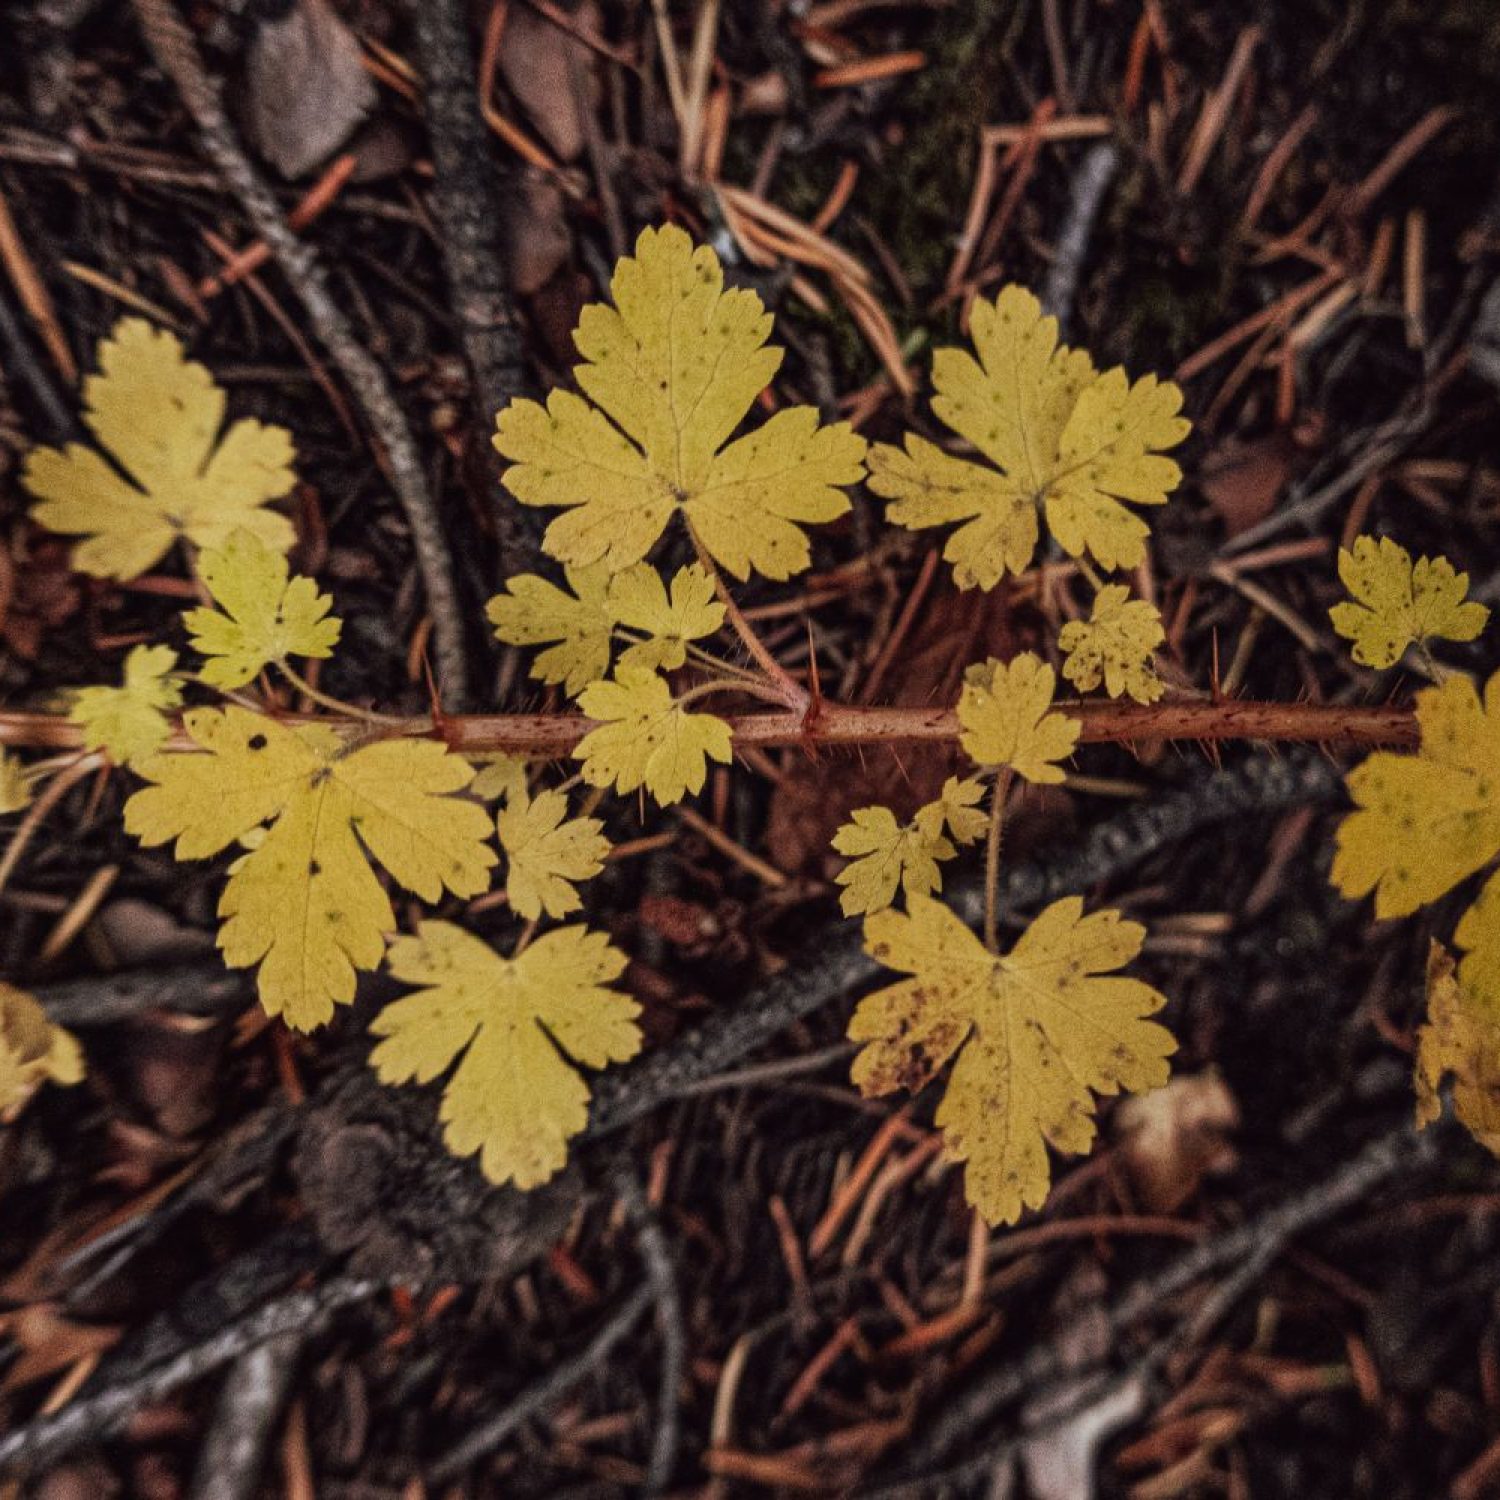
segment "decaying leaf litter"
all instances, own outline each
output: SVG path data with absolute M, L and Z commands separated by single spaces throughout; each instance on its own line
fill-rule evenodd
M 667 182 L 720 181 L 696 230 L 722 223 L 749 265 L 774 258 L 793 274 L 755 283 L 777 312 L 808 322 L 775 386 L 784 404 L 854 395 L 842 413 L 877 443 L 901 428 L 898 394 L 928 361 L 903 338 L 955 345 L 963 294 L 1014 279 L 1041 290 L 1090 132 L 1111 133 L 1125 157 L 1092 235 L 1071 334 L 1102 360 L 1183 377 L 1199 428 L 1150 561 L 1169 636 L 1162 670 L 1259 697 L 1368 695 L 1325 621 L 1336 547 L 1377 523 L 1419 555 L 1446 554 L 1479 581 L 1493 575 L 1492 394 L 1457 364 L 1488 261 L 1472 186 L 1491 125 L 1473 107 L 1489 57 L 1461 14 L 1295 29 L 1282 17 L 1074 16 L 1047 7 L 1013 29 L 970 16 L 835 14 L 761 36 L 683 13 L 668 50 L 655 23 L 586 29 L 585 93 L 620 69 L 626 123 L 601 100 L 581 197 L 562 197 L 573 253 L 549 292 L 520 307 L 539 387 L 574 361 L 566 333 L 627 233 L 682 205 L 632 199 Z M 595 1382 L 561 1391 L 467 1481 L 512 1490 L 642 1483 L 666 1407 L 676 1409 L 673 1486 L 874 1483 L 938 1461 L 919 1418 L 983 1390 L 1182 1253 L 1173 1247 L 1323 1185 L 1338 1202 L 1341 1165 L 1409 1107 L 1401 1089 L 1426 957 L 1420 928 L 1365 939 L 1362 912 L 1324 893 L 1330 818 L 1291 810 L 1263 839 L 1207 827 L 1108 891 L 1153 931 L 1146 974 L 1167 995 L 1189 1073 L 1218 1065 L 1249 1123 L 1238 1175 L 1206 1185 L 1169 1227 L 1133 1217 L 1130 1183 L 1104 1159 L 1079 1171 L 1035 1226 L 977 1241 L 929 1135 L 932 1103 L 873 1116 L 839 1101 L 843 1065 L 795 1071 L 842 1036 L 843 1009 L 737 1065 L 772 1070 L 640 1125 L 627 1153 L 672 1252 L 687 1361 L 677 1403 L 662 1402 L 658 1365 L 615 1356 Z M 52 312 L 16 314 L 37 379 L 15 377 L 17 460 L 38 435 L 36 386 L 69 389 L 55 344 L 79 366 L 136 295 L 166 310 L 218 374 L 243 360 L 242 409 L 293 428 L 299 439 L 301 570 L 335 587 L 347 637 L 319 687 L 395 708 L 425 709 L 418 601 L 379 453 L 348 438 L 349 399 L 299 320 L 295 289 L 271 268 L 198 292 L 222 270 L 213 242 L 253 242 L 183 128 L 171 90 L 135 90 L 118 106 L 111 143 L 172 124 L 170 159 L 144 161 L 6 135 L 4 192 Z M 1272 1308 L 1270 1331 L 1240 1310 L 1175 1351 L 1147 1413 L 1098 1465 L 1104 1492 L 1186 1493 L 1215 1472 L 1260 1491 L 1360 1485 L 1360 1458 L 1419 1493 L 1487 1483 L 1486 1327 L 1435 1309 L 1413 1320 L 1397 1267 L 1437 1262 L 1461 1308 L 1483 1301 L 1485 1166 L 1455 1144 L 1440 1173 L 1414 1167 L 1389 1188 L 1397 1232 L 1366 1198 L 1251 1285 Z M 610 1327 L 647 1251 L 610 1214 L 603 1175 L 590 1209 L 551 1238 L 544 1270 L 472 1336 L 472 1290 L 363 1302 L 327 1344 L 371 1401 L 392 1400 L 415 1345 L 456 1371 L 449 1403 L 396 1442 L 321 1451 L 305 1416 L 348 1412 L 349 1395 L 304 1380 L 266 1442 L 283 1474 L 309 1463 L 321 1483 L 402 1482 Z M 601 891 L 652 1045 L 671 1041 L 829 930 L 837 863 L 784 866 L 759 835 L 780 794 L 711 783 L 698 817 Z M 389 362 L 452 524 L 486 530 L 489 476 L 467 420 L 446 282 L 402 189 L 423 144 L 410 39 L 365 19 L 356 28 L 383 100 L 369 128 L 408 142 L 396 175 L 342 186 L 328 167 L 310 238 L 337 267 L 358 335 Z M 818 543 L 816 591 L 846 613 L 817 656 L 844 696 L 953 702 L 962 662 L 1035 646 L 1086 599 L 1056 564 L 989 599 L 954 594 L 920 549 L 868 555 L 854 521 Z M 194 1161 L 236 1121 L 316 1086 L 330 1062 L 268 1028 L 215 1055 L 220 1115 L 184 1141 L 155 1128 L 138 1062 L 83 1087 L 99 1123 L 81 1124 L 77 1089 L 38 1094 L 25 1140 L 76 1144 L 80 1129 L 102 1176 L 60 1216 L 59 1180 L 28 1160 L 8 1195 L 35 1228 L 15 1259 L 35 1275 L 57 1258 L 41 1237 L 55 1226 L 66 1244 Z M 123 842 L 88 841 L 109 788 L 84 782 L 43 823 L 15 885 L 17 964 L 55 945 L 47 980 L 154 960 L 94 952 L 110 904 L 141 898 L 190 928 L 208 915 Z M 154 630 L 162 595 L 106 591 L 68 613 L 67 581 L 45 551 L 17 573 L 5 622 L 14 687 L 116 681 L 124 651 Z M 1229 440 L 1293 442 L 1293 475 L 1262 532 L 1227 550 L 1192 486 L 1193 464 Z M 1194 764 L 1120 755 L 1116 785 L 1027 796 L 1006 836 L 1021 860 L 1108 821 L 1115 799 L 1188 783 Z M 123 1440 L 72 1464 L 190 1471 L 209 1417 L 185 1436 Z M 132 31 L 103 25 L 61 38 L 64 59 L 134 81 L 143 59 Z M 130 1291 L 129 1267 L 71 1311 L 80 1325 L 136 1324 L 162 1303 Z M 486 95 L 502 162 L 552 136 L 501 87 Z M 1192 1315 L 1192 1303 L 1138 1313 L 1111 1351 L 1118 1367 Z M 178 1219 L 146 1254 L 186 1256 L 197 1273 L 234 1259 Z M 128 243 L 99 235 L 97 206 L 68 221 L 80 169 L 125 216 Z M 957 767 L 901 754 L 912 815 Z M 784 771 L 839 799 L 866 768 L 841 760 Z M 262 1241 L 288 1211 L 268 1179 L 238 1209 Z M 791 613 L 767 624 L 785 664 L 806 664 L 806 627 Z M 166 1056 L 174 1016 L 134 1022 L 133 1055 Z M 941 1463 L 984 1460 L 991 1427 L 959 1428 Z M 476 41 L 482 77 L 512 20 L 492 14 Z M 486 1336 L 528 1356 L 497 1385 Z M 232 80 L 235 39 L 209 36 L 209 67 Z M 371 225 L 406 250 L 380 259 L 360 244 Z M 455 577 L 480 569 L 478 550 L 455 546 Z M 206 1198 L 192 1211 L 210 1224 L 237 1210 Z M 30 1412 L 47 1390 L 29 1383 L 10 1398 Z M 1389 76 L 1409 80 L 1399 100 L 1379 109 Z M 24 1309 L 57 1294 L 19 1281 Z M 980 116 L 931 106 L 977 96 Z

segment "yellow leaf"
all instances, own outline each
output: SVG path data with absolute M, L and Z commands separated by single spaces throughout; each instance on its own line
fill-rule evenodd
M 1076 720 L 1050 711 L 1055 689 L 1055 672 L 1033 653 L 1020 653 L 1008 665 L 992 658 L 968 668 L 958 707 L 962 747 L 978 765 L 1009 769 L 1032 783 L 1061 783 L 1065 775 L 1055 763 L 1073 753 L 1081 727 Z
M 497 831 L 508 862 L 505 887 L 511 907 L 528 921 L 545 914 L 556 919 L 577 909 L 582 904 L 571 882 L 586 881 L 599 873 L 611 847 L 602 834 L 603 823 L 595 817 L 567 818 L 567 796 L 559 790 L 543 790 L 531 801 L 516 796 L 497 814 Z
M 934 356 L 934 413 L 989 460 L 989 464 L 951 457 L 924 440 L 908 436 L 905 451 L 878 444 L 870 455 L 871 489 L 894 502 L 887 511 L 891 521 L 914 529 L 967 522 L 948 539 L 944 553 L 961 588 L 992 588 L 1006 571 L 1018 573 L 1030 564 L 1039 534 L 1038 514 L 1044 512 L 1054 537 L 1074 557 L 1089 551 L 1105 568 L 1133 566 L 1143 559 L 1146 525 L 1120 504 L 1161 505 L 1181 478 L 1176 463 L 1160 455 L 1184 439 L 1190 425 L 1178 416 L 1182 395 L 1176 386 L 1148 376 L 1132 384 L 1120 368 L 1099 375 L 1087 354 L 1058 344 L 1056 319 L 1043 317 L 1036 297 L 1012 285 L 993 304 L 978 298 L 971 309 L 971 331 L 978 359 L 961 350 L 941 350 Z
M 251 681 L 266 665 L 293 657 L 329 658 L 341 634 L 341 621 L 328 615 L 332 600 L 318 591 L 315 581 L 302 575 L 290 579 L 287 560 L 252 533 L 241 529 L 233 534 L 222 548 L 205 549 L 200 560 L 200 576 L 221 612 L 201 606 L 185 614 L 184 622 L 196 649 L 208 658 L 199 674 L 205 683 L 223 689 L 235 689 Z
M 23 762 L 8 751 L 0 750 L 0 816 L 18 812 L 30 805 L 32 798 L 31 782 Z
M 490 818 L 478 804 L 455 796 L 474 776 L 469 764 L 436 741 L 390 739 L 347 751 L 331 732 L 317 725 L 294 728 L 233 706 L 187 713 L 184 727 L 203 753 L 160 754 L 138 768 L 151 784 L 125 804 L 125 828 L 148 847 L 176 840 L 177 859 L 204 858 L 271 826 L 235 864 L 221 899 L 219 945 L 230 968 L 259 965 L 258 988 L 264 1009 L 303 1031 L 321 1024 L 355 995 L 355 970 L 375 968 L 396 919 L 370 864 L 371 857 L 402 886 L 430 903 L 446 890 L 465 898 L 484 892 L 497 857 L 488 843 Z
M 491 1182 L 527 1189 L 545 1182 L 565 1165 L 568 1141 L 586 1125 L 589 1089 L 574 1063 L 595 1069 L 633 1057 L 640 1047 L 636 1002 L 607 986 L 625 970 L 626 959 L 604 936 L 574 925 L 545 933 L 517 956 L 506 960 L 475 937 L 446 922 L 423 922 L 416 937 L 396 937 L 389 950 L 389 970 L 398 980 L 427 987 L 386 1007 L 371 1025 L 372 1033 L 385 1039 L 373 1051 L 370 1062 L 384 1083 L 429 1082 L 462 1057 L 444 1090 L 441 1112 L 448 1148 L 460 1157 L 480 1152 L 480 1169 Z
M 509 802 L 519 799 L 524 801 L 528 794 L 528 763 L 524 757 L 505 753 L 490 753 L 468 757 L 477 772 L 468 789 L 471 795 L 483 801 L 502 800 Z
M 583 737 L 572 754 L 583 762 L 582 775 L 591 786 L 611 786 L 622 794 L 643 786 L 663 805 L 678 801 L 687 793 L 697 794 L 706 779 L 708 757 L 727 764 L 731 759 L 730 725 L 711 715 L 690 713 L 673 701 L 668 683 L 658 675 L 630 667 L 620 667 L 612 680 L 590 683 L 578 697 L 580 710 L 600 724 Z
M 908 434 L 904 450 L 878 443 L 869 453 L 870 489 L 888 500 L 887 520 L 913 530 L 965 521 L 947 540 L 943 556 L 953 567 L 957 587 L 992 589 L 1007 570 L 1018 575 L 1032 562 L 1039 534 L 1037 507 L 1031 491 L 1002 473 L 950 456 L 926 440 Z
M 1096 593 L 1089 621 L 1069 621 L 1059 633 L 1059 646 L 1066 656 L 1062 674 L 1081 691 L 1090 691 L 1103 683 L 1110 698 L 1124 694 L 1142 704 L 1154 703 L 1165 690 L 1152 665 L 1152 653 L 1166 638 L 1157 609 L 1145 600 L 1132 600 L 1125 585 L 1105 585 Z
M 649 639 L 629 646 L 620 658 L 621 664 L 649 670 L 675 670 L 686 662 L 687 643 L 713 634 L 724 624 L 725 608 L 717 598 L 713 578 L 697 563 L 680 568 L 671 580 L 670 597 L 660 575 L 650 564 L 640 563 L 615 576 L 609 585 L 609 607 L 616 622 L 645 634 Z
M 1414 1073 L 1417 1124 L 1420 1129 L 1439 1117 L 1442 1107 L 1439 1091 L 1448 1074 L 1454 1078 L 1453 1097 L 1456 1115 L 1480 1144 L 1500 1156 L 1500 1022 L 1491 1008 L 1477 1004 L 1459 980 L 1452 957 L 1439 943 L 1431 944 L 1427 972 L 1428 1018 L 1417 1034 L 1417 1057 Z
M 572 595 L 536 574 L 521 574 L 507 581 L 507 592 L 492 597 L 485 610 L 499 640 L 514 645 L 535 645 L 548 642 L 558 642 L 538 655 L 529 674 L 546 683 L 560 683 L 571 697 L 576 695 L 587 683 L 602 678 L 609 670 L 611 638 L 614 620 L 608 604 L 609 570 L 598 563 L 586 567 L 568 568 L 564 573 Z
M 956 849 L 943 835 L 943 804 L 935 803 L 922 808 L 909 824 L 901 825 L 889 809 L 879 805 L 852 810 L 851 821 L 842 825 L 832 839 L 832 847 L 852 860 L 835 878 L 845 888 L 839 901 L 845 915 L 868 914 L 892 905 L 898 884 L 908 898 L 942 888 L 937 861 L 954 857 Z
M 1416 755 L 1376 752 L 1348 774 L 1347 783 L 1357 808 L 1338 826 L 1331 880 L 1347 896 L 1361 896 L 1374 889 L 1377 917 L 1402 917 L 1433 901 L 1500 855 L 1500 675 L 1498 671 L 1487 683 L 1483 704 L 1474 683 L 1458 675 L 1418 694 L 1416 713 L 1421 739 Z M 1469 952 L 1460 970 L 1461 981 L 1475 1001 L 1500 1018 L 1500 887 L 1495 878 L 1462 920 L 1455 937 Z
M 813 408 L 783 410 L 745 437 L 728 441 L 781 364 L 781 350 L 765 346 L 773 322 L 754 291 L 725 288 L 718 256 L 673 225 L 641 232 L 634 255 L 619 261 L 611 284 L 614 304 L 585 307 L 574 340 L 585 361 L 575 372 L 587 399 L 554 390 L 544 407 L 530 400 L 515 400 L 499 414 L 495 446 L 513 464 L 503 478 L 522 504 L 567 508 L 548 528 L 543 545 L 551 555 L 574 567 L 605 560 L 613 572 L 643 559 L 676 513 L 682 513 L 716 561 L 742 580 L 752 570 L 782 580 L 808 566 L 809 546 L 802 524 L 831 521 L 850 508 L 842 487 L 861 479 L 865 444 L 844 422 L 822 428 Z
M 136 646 L 125 660 L 122 687 L 90 687 L 76 691 L 68 721 L 83 728 L 85 749 L 105 749 L 115 764 L 135 766 L 159 748 L 170 733 L 166 711 L 178 707 L 182 700 L 181 687 L 166 675 L 176 668 L 177 656 L 169 647 Z
M 85 536 L 73 551 L 73 567 L 91 575 L 128 580 L 148 570 L 181 537 L 201 547 L 221 547 L 236 529 L 248 529 L 270 548 L 285 552 L 295 539 L 290 521 L 264 506 L 289 492 L 294 482 L 292 443 L 284 429 L 249 420 L 236 421 L 220 438 L 226 398 L 205 368 L 186 359 L 179 340 L 139 319 L 123 319 L 99 348 L 100 373 L 84 382 L 84 420 L 113 463 L 82 444 L 32 450 L 22 480 L 39 502 L 31 512 L 38 524 L 56 532 Z
M 1340 578 L 1355 602 L 1341 602 L 1329 611 L 1336 633 L 1351 641 L 1354 661 L 1381 670 L 1394 666 L 1411 644 L 1436 638 L 1465 642 L 1474 640 L 1484 628 L 1490 611 L 1478 602 L 1465 602 L 1469 575 L 1457 572 L 1443 557 L 1413 559 L 1406 550 L 1389 538 L 1357 537 L 1352 551 L 1340 549 L 1338 564 Z
M 981 805 L 985 795 L 984 784 L 973 778 L 961 779 L 951 776 L 946 780 L 937 805 L 941 808 L 943 818 L 953 839 L 960 845 L 972 843 L 986 834 L 990 815 Z
M 30 994 L 0 982 L 0 1123 L 14 1119 L 44 1081 L 73 1086 L 83 1079 L 84 1067 L 82 1052 L 72 1034 L 50 1022 L 40 1004 Z
M 1080 898 L 1057 900 L 1033 921 L 1007 955 L 991 954 L 951 910 L 925 896 L 915 896 L 907 914 L 884 910 L 865 920 L 865 950 L 887 967 L 912 976 L 861 1000 L 849 1025 L 849 1039 L 864 1044 L 853 1064 L 852 1079 L 866 1097 L 922 1088 L 952 1057 L 958 1058 L 936 1118 L 949 1159 L 967 1162 L 966 1196 L 990 1224 L 1015 1222 L 1025 1207 L 1040 1207 L 1051 1183 L 1046 1143 L 1063 1153 L 1084 1153 L 1094 1139 L 1094 1095 L 1152 1089 L 1166 1083 L 1174 1040 L 1164 1028 L 1145 1019 L 1164 1004 L 1163 996 L 1144 982 L 1111 973 L 1137 956 L 1145 930 L 1108 909 L 1084 917 Z

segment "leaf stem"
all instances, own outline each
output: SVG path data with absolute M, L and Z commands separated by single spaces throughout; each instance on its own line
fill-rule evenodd
M 742 613 L 724 581 L 721 571 L 692 525 L 684 515 L 684 523 L 700 564 L 713 580 L 716 592 L 725 609 L 727 620 L 751 655 L 778 690 L 778 698 L 795 711 L 805 712 L 811 702 L 811 695 L 778 661 Z
M 991 790 L 990 817 L 986 848 L 983 937 L 985 947 L 992 953 L 999 954 L 998 925 L 999 875 L 1006 803 L 1014 774 L 1008 767 L 997 775 Z
M 330 695 L 315 687 L 285 659 L 279 659 L 276 664 L 285 677 L 298 692 L 318 705 L 342 716 L 355 719 L 367 724 L 389 726 L 409 726 L 412 720 L 362 708 Z
M 712 680 L 696 684 L 674 697 L 674 704 L 684 705 L 715 693 L 737 692 L 781 705 L 785 705 L 785 699 L 781 691 L 758 677 L 749 677 L 744 680 Z

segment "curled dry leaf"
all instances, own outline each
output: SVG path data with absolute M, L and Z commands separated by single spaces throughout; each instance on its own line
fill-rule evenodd
M 1154 1213 L 1172 1213 L 1196 1193 L 1204 1178 L 1231 1172 L 1238 1163 L 1238 1153 L 1228 1137 L 1240 1124 L 1239 1106 L 1223 1081 L 1215 1072 L 1173 1077 L 1162 1088 L 1123 1100 L 1114 1117 L 1115 1132 L 1120 1141 L 1123 1161 L 1141 1201 Z

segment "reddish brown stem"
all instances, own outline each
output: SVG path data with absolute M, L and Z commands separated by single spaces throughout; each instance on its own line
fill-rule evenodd
M 1155 740 L 1303 742 L 1343 749 L 1416 746 L 1419 736 L 1413 710 L 1404 706 L 1362 707 L 1276 702 L 1195 700 L 1144 705 L 1114 702 L 1058 703 L 1057 708 L 1082 722 L 1082 743 L 1138 743 Z M 956 742 L 959 728 L 953 709 L 855 706 L 826 703 L 812 724 L 797 712 L 756 712 L 726 715 L 737 748 L 801 745 L 814 747 Z M 466 753 L 505 752 L 541 758 L 566 755 L 594 723 L 579 714 L 535 715 L 503 714 L 446 716 L 439 727 L 421 718 L 386 728 L 386 736 L 441 737 L 452 749 Z M 0 711 L 0 745 L 18 749 L 67 750 L 81 747 L 82 730 L 56 715 Z M 350 720 L 349 732 L 369 736 L 370 725 Z M 182 749 L 189 743 L 179 730 L 169 747 Z M 341 722 L 325 714 L 318 721 L 341 729 Z M 288 716 L 288 722 L 305 721 L 308 716 Z

